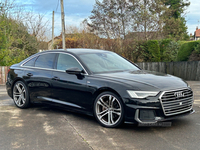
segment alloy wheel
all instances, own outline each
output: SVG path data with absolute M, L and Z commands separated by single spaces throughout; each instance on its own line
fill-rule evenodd
M 103 95 L 97 100 L 95 110 L 96 112 L 96 116 L 100 122 L 104 125 L 110 127 L 108 126 L 113 126 L 119 123 L 120 120 L 122 116 L 122 107 L 119 101 L 115 96 L 108 94 L 104 95 Z
M 22 83 L 19 82 L 15 84 L 13 91 L 13 97 L 15 104 L 19 107 L 23 107 L 25 105 L 26 101 L 26 93 L 27 95 L 25 87 Z

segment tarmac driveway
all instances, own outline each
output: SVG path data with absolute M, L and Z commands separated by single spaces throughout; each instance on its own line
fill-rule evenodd
M 68 150 L 85 150 L 89 149 L 100 150 L 116 150 L 148 149 L 157 150 L 174 149 L 194 149 L 196 150 L 200 148 L 200 95 L 200 82 L 189 82 L 194 92 L 195 98 L 194 108 L 196 111 L 194 114 L 172 121 L 172 127 L 138 127 L 134 125 L 124 125 L 120 128 L 116 129 L 110 129 L 102 127 L 97 123 L 93 117 L 87 116 L 66 111 L 59 110 L 54 108 L 42 106 L 34 106 L 28 109 L 21 110 L 15 106 L 11 98 L 8 97 L 4 86 L 0 86 L 0 149 L 3 150 L 17 149 L 24 150 L 62 150 L 60 149 Z

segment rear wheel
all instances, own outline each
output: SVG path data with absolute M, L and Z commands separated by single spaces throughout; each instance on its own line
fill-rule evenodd
M 23 84 L 25 83 L 21 81 L 17 81 L 14 85 L 13 90 L 13 99 L 16 106 L 23 109 L 23 108 L 27 108 L 29 105 L 30 104 L 29 99 L 29 93 L 27 88 L 25 84 Z
M 111 92 L 102 92 L 96 99 L 94 105 L 94 114 L 97 120 L 102 126 L 107 127 L 111 127 L 109 128 L 116 127 L 117 127 L 121 125 L 123 121 L 124 115 L 124 111 L 123 104 L 120 98 L 115 94 Z

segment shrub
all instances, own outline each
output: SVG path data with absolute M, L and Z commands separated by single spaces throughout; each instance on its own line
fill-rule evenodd
M 187 61 L 192 52 L 199 43 L 199 41 L 189 41 L 191 42 L 186 42 L 182 44 L 179 51 L 178 50 L 177 61 Z
M 165 49 L 169 46 L 167 45 L 173 40 L 171 39 L 163 39 L 159 41 L 160 49 L 160 58 L 162 62 L 164 58 L 163 53 L 167 50 Z
M 147 50 L 151 55 L 151 60 L 149 61 L 155 62 L 159 62 L 160 60 L 160 49 L 159 44 L 157 40 L 151 40 L 147 41 Z
M 200 40 L 199 42 L 195 47 L 195 52 L 196 54 L 200 54 Z
M 174 41 L 170 41 L 166 47 L 165 46 L 165 51 L 163 53 L 163 61 L 167 62 L 176 61 L 178 52 L 180 48 L 180 44 L 178 42 Z

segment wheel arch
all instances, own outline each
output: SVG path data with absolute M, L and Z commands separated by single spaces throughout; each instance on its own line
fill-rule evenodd
M 123 104 L 124 106 L 123 100 L 119 93 L 115 90 L 109 87 L 103 87 L 99 89 L 93 94 L 93 102 L 92 106 L 94 106 L 95 100 L 98 96 L 100 94 L 104 92 L 111 92 L 115 94 L 119 97 Z
M 98 89 L 94 94 L 93 100 L 94 98 L 93 105 L 93 115 L 100 124 L 105 127 L 111 128 L 115 127 L 119 127 L 124 121 L 125 117 L 125 106 L 122 98 L 119 93 L 115 90 L 111 88 L 107 87 L 103 87 L 103 88 Z M 103 96 L 102 92 L 103 93 L 105 92 L 109 92 L 115 94 L 112 96 L 115 96 L 118 100 L 120 104 L 121 102 L 122 107 L 121 105 L 121 115 L 119 120 L 114 124 L 110 126 L 105 124 L 100 121 L 95 113 L 95 102 L 98 100 L 96 100 L 99 95 L 102 94 Z

